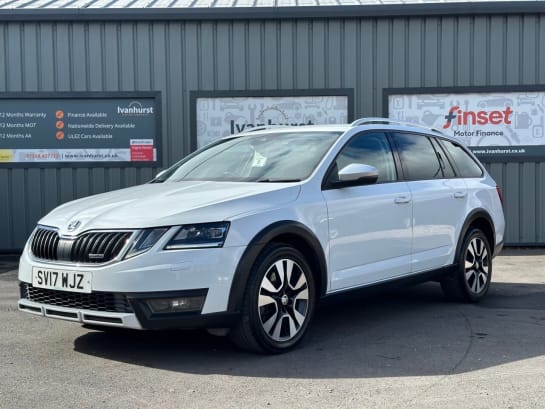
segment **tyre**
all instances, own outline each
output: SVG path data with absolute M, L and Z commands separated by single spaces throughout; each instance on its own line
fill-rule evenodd
M 292 246 L 281 244 L 273 244 L 266 247 L 255 262 L 248 281 L 241 312 L 241 319 L 236 327 L 229 334 L 232 341 L 239 347 L 246 350 L 263 353 L 280 353 L 291 349 L 301 341 L 307 329 L 314 312 L 316 300 L 315 282 L 310 268 L 303 254 Z
M 480 300 L 487 294 L 492 276 L 492 254 L 489 241 L 482 231 L 478 229 L 472 229 L 466 234 L 459 252 L 455 271 L 441 281 L 441 286 L 444 293 L 447 298 L 454 301 L 463 301 L 476 302 Z

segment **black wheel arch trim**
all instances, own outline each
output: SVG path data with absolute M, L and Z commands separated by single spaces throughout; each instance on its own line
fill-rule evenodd
M 481 208 L 478 208 L 471 211 L 468 215 L 460 232 L 456 248 L 456 253 L 455 263 L 460 253 L 464 238 L 469 230 L 470 226 L 478 219 L 483 218 L 489 223 L 492 230 L 492 236 L 490 244 L 489 242 L 490 247 L 493 251 L 496 247 L 495 239 L 495 226 L 491 216 L 486 210 Z
M 254 237 L 247 247 L 238 264 L 233 277 L 228 304 L 228 311 L 235 312 L 240 311 L 241 306 L 249 276 L 252 268 L 256 260 L 266 245 L 273 241 L 277 238 L 287 234 L 298 236 L 309 246 L 316 256 L 316 260 L 307 260 L 311 265 L 316 263 L 319 268 L 319 281 L 316 285 L 320 292 L 320 296 L 324 296 L 327 289 L 327 266 L 325 254 L 320 242 L 313 232 L 306 226 L 300 222 L 287 220 L 275 222 L 262 230 Z

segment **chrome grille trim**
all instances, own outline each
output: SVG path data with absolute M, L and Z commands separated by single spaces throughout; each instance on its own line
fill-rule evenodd
M 133 236 L 136 232 L 133 230 L 97 230 L 84 232 L 76 236 L 61 236 L 56 229 L 45 226 L 38 226 L 32 236 L 30 246 L 30 252 L 37 259 L 46 262 L 58 261 L 69 264 L 72 263 L 76 264 L 103 265 L 115 261 L 120 260 L 124 254 Z

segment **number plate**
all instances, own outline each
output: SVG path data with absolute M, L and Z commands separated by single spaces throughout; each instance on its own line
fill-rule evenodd
M 89 272 L 79 272 L 53 269 L 33 267 L 32 281 L 32 285 L 39 288 L 86 293 L 91 293 L 92 289 L 91 282 L 92 274 Z

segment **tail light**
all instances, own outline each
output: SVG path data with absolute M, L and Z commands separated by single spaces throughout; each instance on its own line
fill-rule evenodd
M 501 188 L 497 185 L 496 188 L 497 193 L 499 197 L 500 201 L 503 207 L 503 197 Z

